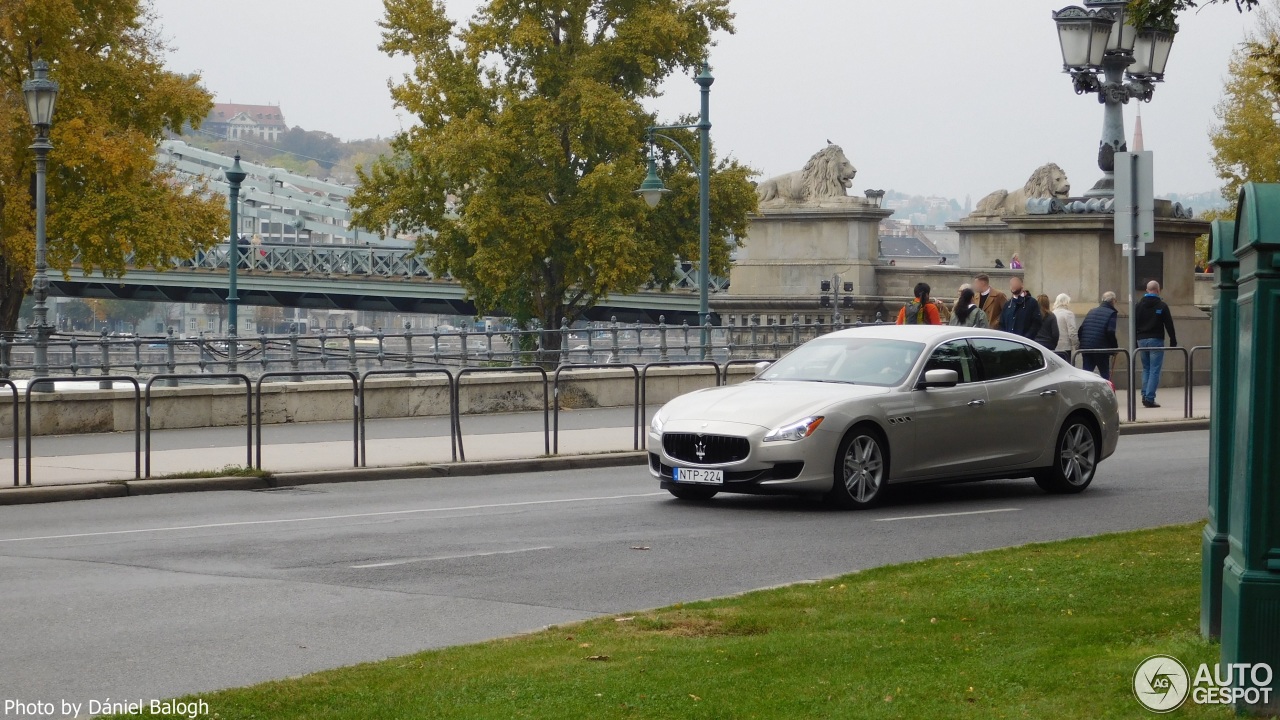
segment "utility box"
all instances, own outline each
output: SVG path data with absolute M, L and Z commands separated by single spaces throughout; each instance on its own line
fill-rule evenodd
M 1268 664 L 1273 673 L 1280 668 L 1280 376 L 1274 363 L 1280 355 L 1280 184 L 1249 184 L 1242 191 L 1237 214 L 1234 253 L 1239 264 L 1236 362 L 1233 453 L 1229 490 L 1228 553 L 1223 569 L 1222 614 L 1222 663 Z M 1237 712 L 1268 716 L 1280 713 L 1280 699 L 1274 687 L 1267 700 L 1257 704 L 1238 703 Z

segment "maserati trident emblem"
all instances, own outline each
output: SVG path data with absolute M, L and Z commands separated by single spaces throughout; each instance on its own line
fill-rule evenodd
M 703 461 L 706 454 L 706 441 L 700 435 L 695 442 L 694 449 L 699 461 Z

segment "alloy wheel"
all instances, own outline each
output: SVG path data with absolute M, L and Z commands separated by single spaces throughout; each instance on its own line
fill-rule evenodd
M 857 503 L 866 503 L 876 495 L 883 480 L 884 461 L 879 445 L 872 437 L 864 435 L 856 437 L 846 451 L 843 463 L 846 489 Z
M 1087 483 L 1091 479 L 1096 463 L 1096 444 L 1092 433 L 1088 427 L 1078 423 L 1069 428 L 1064 434 L 1060 454 L 1060 465 L 1062 477 L 1070 484 L 1077 486 Z

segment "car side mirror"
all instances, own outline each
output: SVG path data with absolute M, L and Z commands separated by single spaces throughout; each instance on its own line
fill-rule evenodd
M 925 389 L 937 387 L 942 388 L 954 387 L 959 384 L 959 378 L 958 374 L 955 370 L 941 369 L 930 370 L 925 372 L 923 378 L 918 384 L 918 389 Z
M 760 362 L 754 365 L 754 369 L 757 376 L 761 374 L 767 370 L 774 363 L 768 362 Z

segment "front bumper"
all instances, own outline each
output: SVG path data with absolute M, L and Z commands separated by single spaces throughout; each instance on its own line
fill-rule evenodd
M 722 492 L 758 494 L 824 494 L 832 488 L 835 451 L 840 437 L 831 438 L 831 433 L 816 432 L 808 438 L 797 442 L 762 443 L 766 429 L 748 425 L 724 423 L 701 429 L 704 433 L 747 438 L 750 448 L 748 456 L 740 461 L 722 464 L 699 464 L 671 457 L 664 449 L 662 435 L 651 430 L 648 434 L 648 464 L 651 475 L 660 480 L 664 489 L 675 487 L 674 472 L 677 467 L 723 470 L 725 482 L 721 485 L 699 484 L 700 487 L 714 488 Z M 665 432 L 688 432 L 690 428 L 668 427 Z

